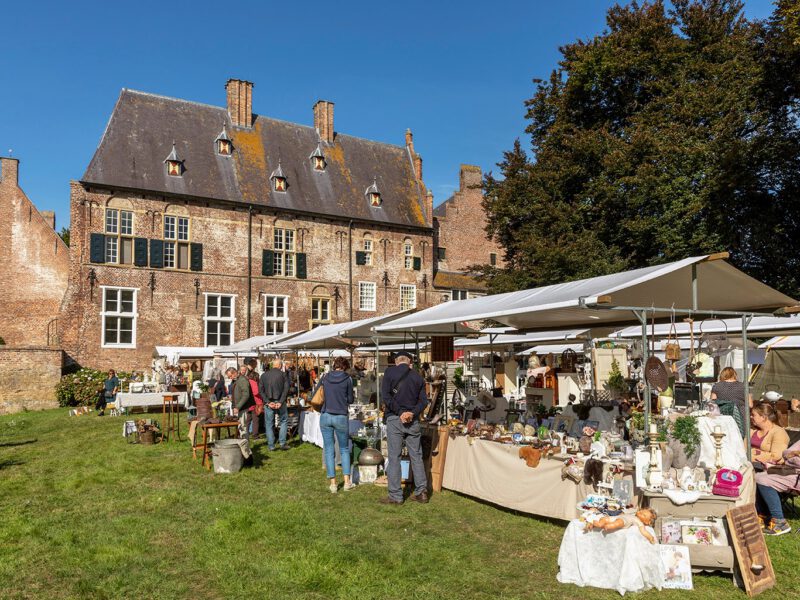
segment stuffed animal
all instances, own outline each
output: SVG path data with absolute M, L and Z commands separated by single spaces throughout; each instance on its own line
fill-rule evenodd
M 595 529 L 599 529 L 606 533 L 633 526 L 637 527 L 642 536 L 652 544 L 656 543 L 654 536 L 647 530 L 647 526 L 652 527 L 656 520 L 657 516 L 656 512 L 652 509 L 648 508 L 642 508 L 635 513 L 635 515 L 623 514 L 616 516 L 605 516 L 593 521 L 589 520 L 586 521 L 584 532 L 591 531 Z
M 524 446 L 519 449 L 519 458 L 524 459 L 528 467 L 535 468 L 539 465 L 543 453 L 541 450 L 528 446 Z

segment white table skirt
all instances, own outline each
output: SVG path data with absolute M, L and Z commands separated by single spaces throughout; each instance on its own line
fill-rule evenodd
M 321 413 L 310 410 L 306 412 L 303 422 L 303 430 L 301 434 L 301 439 L 305 442 L 312 443 L 320 447 L 323 447 L 323 441 L 320 426 L 320 419 Z
M 118 393 L 115 400 L 117 408 L 145 407 L 162 406 L 164 396 L 171 395 L 177 395 L 180 404 L 188 409 L 189 405 L 189 397 L 187 392 L 162 392 L 158 393 Z

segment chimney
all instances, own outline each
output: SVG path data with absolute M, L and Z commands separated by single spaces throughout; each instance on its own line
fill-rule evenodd
M 0 172 L 0 184 L 18 186 L 18 177 L 19 159 L 0 157 L 0 163 L 1 167 Z
M 252 115 L 252 93 L 253 83 L 248 81 L 236 79 L 229 79 L 225 85 L 227 96 L 227 109 L 233 126 L 238 127 L 247 128 L 251 127 L 253 122 Z
M 410 150 L 412 154 L 414 153 L 413 138 L 413 134 L 410 128 L 406 130 L 405 137 L 405 141 L 406 145 Z
M 433 205 L 434 197 L 432 192 L 428 191 L 426 195 L 426 209 L 428 217 L 431 224 L 433 223 Z
M 334 143 L 334 103 L 323 100 L 318 100 L 314 105 L 313 109 L 314 115 L 314 126 L 321 140 L 329 144 Z
M 414 160 L 414 168 L 417 180 L 421 182 L 423 181 L 422 170 L 422 157 L 417 154 L 413 154 Z
M 474 188 L 482 185 L 482 172 L 479 166 L 462 164 L 460 167 L 460 191 L 462 192 L 467 191 L 468 188 Z
M 56 216 L 54 211 L 40 211 L 40 214 L 50 227 L 55 230 L 56 220 Z

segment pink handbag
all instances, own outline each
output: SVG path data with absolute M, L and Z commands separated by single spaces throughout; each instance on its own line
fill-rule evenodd
M 712 492 L 716 495 L 732 497 L 738 497 L 740 494 L 740 489 L 743 479 L 742 473 L 738 471 L 729 469 L 720 469 L 716 474 L 715 482 L 712 488 Z

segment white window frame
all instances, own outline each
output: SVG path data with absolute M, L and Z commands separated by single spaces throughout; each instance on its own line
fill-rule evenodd
M 100 286 L 101 290 L 101 348 L 119 348 L 136 349 L 137 324 L 138 318 L 138 288 L 114 286 Z M 106 341 L 106 317 L 115 318 L 132 318 L 132 335 L 130 343 L 114 343 Z M 106 311 L 106 295 L 109 290 L 120 292 L 125 291 L 129 291 L 133 292 L 133 310 L 130 312 L 119 310 L 121 304 L 121 300 L 118 296 L 117 304 L 118 310 L 114 311 Z
M 416 294 L 416 285 L 402 284 L 399 286 L 400 296 L 400 309 L 403 310 L 415 309 L 417 305 Z M 409 300 L 410 304 L 405 303 L 405 299 Z
M 115 264 L 134 265 L 134 251 L 133 230 L 134 215 L 133 211 L 129 210 L 113 208 L 105 208 L 104 232 L 105 236 L 104 257 L 105 264 Z M 129 262 L 122 263 L 122 249 L 125 239 L 130 247 L 130 258 Z M 122 226 L 127 222 L 127 227 Z
M 273 229 L 273 274 L 278 276 L 291 277 L 296 277 L 297 234 L 295 229 L 277 227 Z M 287 236 L 288 233 L 292 234 Z
M 228 344 L 217 343 L 214 347 L 220 347 L 226 345 L 230 345 L 235 343 L 236 304 L 236 294 L 230 294 L 211 292 L 204 292 L 204 314 L 203 318 L 204 334 L 204 343 L 206 347 L 210 346 L 208 339 L 208 322 L 226 322 L 230 323 L 230 340 Z M 208 316 L 208 301 L 210 296 L 220 297 L 227 297 L 231 299 L 231 313 L 230 317 L 212 316 Z M 219 332 L 216 336 L 219 338 Z M 219 343 L 221 340 L 217 340 Z
M 365 238 L 363 241 L 363 249 L 365 257 L 365 266 L 373 266 L 373 240 L 370 238 Z
M 275 335 L 279 333 L 288 334 L 288 326 L 289 318 L 288 314 L 289 306 L 289 295 L 263 294 L 264 306 L 264 314 L 263 318 L 264 324 L 264 335 Z M 268 317 L 267 312 L 270 300 L 283 300 L 284 317 Z M 272 333 L 268 331 L 268 323 L 282 324 L 282 331 Z
M 407 270 L 413 270 L 413 245 L 411 241 L 404 241 L 404 268 Z
M 374 312 L 377 310 L 377 284 L 374 282 L 365 282 L 359 281 L 359 311 Z M 371 290 L 371 294 L 365 294 L 365 290 Z
M 451 292 L 451 300 L 461 300 L 468 299 L 469 295 L 468 291 L 463 289 L 452 289 Z
M 163 224 L 164 254 L 163 252 L 164 268 L 185 271 L 189 270 L 191 260 L 189 244 L 191 235 L 191 227 L 190 218 L 186 216 L 174 215 L 164 215 Z M 187 259 L 185 267 L 180 267 L 178 260 L 181 246 L 185 246 Z M 168 231 L 168 222 L 171 224 Z

